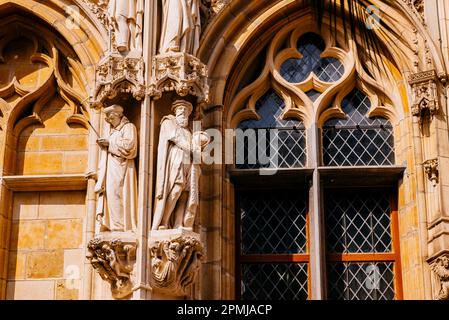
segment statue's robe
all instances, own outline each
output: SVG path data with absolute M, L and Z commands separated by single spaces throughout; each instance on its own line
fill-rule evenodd
M 157 167 L 155 208 L 152 226 L 152 230 L 158 230 L 164 217 L 168 215 L 171 219 L 169 227 L 178 224 L 177 227 L 182 226 L 182 220 L 175 216 L 174 212 L 179 212 L 178 208 L 183 208 L 183 214 L 197 209 L 198 203 L 198 179 L 199 165 L 193 163 L 192 156 L 192 134 L 188 128 L 183 128 L 177 125 L 175 116 L 170 115 L 162 119 L 159 139 Z M 188 198 L 185 203 L 180 203 L 181 192 L 189 192 Z M 178 201 L 175 208 L 170 212 L 167 210 L 169 206 L 167 201 Z M 173 188 L 178 184 L 180 192 L 174 195 Z
M 128 21 L 128 25 L 132 24 L 133 26 L 134 34 L 131 33 L 131 28 L 127 28 L 129 32 L 124 32 L 116 27 L 117 31 L 116 38 L 117 45 L 122 46 L 126 46 L 129 50 L 136 49 L 141 49 L 143 26 L 144 0 L 110 0 L 108 6 L 108 15 L 115 18 L 117 20 L 120 16 L 124 17 Z
M 199 47 L 199 42 L 201 29 L 200 6 L 200 0 L 163 0 L 163 16 L 160 47 L 159 52 L 162 54 L 172 51 L 177 52 L 184 52 L 190 54 L 195 55 Z
M 123 117 L 120 124 L 115 128 L 110 128 L 109 133 L 109 145 L 108 150 L 102 149 L 97 185 L 95 189 L 100 195 L 98 201 L 97 214 L 102 215 L 101 226 L 111 231 L 136 231 L 137 225 L 137 178 L 134 159 L 137 157 L 138 139 L 136 127 L 125 117 Z

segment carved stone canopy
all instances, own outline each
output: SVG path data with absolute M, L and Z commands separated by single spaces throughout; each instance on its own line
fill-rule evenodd
M 166 230 L 162 231 L 152 231 L 150 235 L 151 273 L 151 285 L 153 290 L 169 297 L 185 297 L 187 294 L 187 289 L 194 281 L 199 269 L 201 260 L 204 253 L 204 249 L 199 239 L 199 234 L 183 230 Z
M 429 115 L 431 117 L 438 113 L 439 109 L 438 94 L 437 85 L 438 78 L 434 70 L 427 71 L 413 74 L 409 77 L 409 82 L 412 88 L 412 115 L 416 117 L 422 118 L 426 115 Z
M 96 86 L 92 95 L 92 100 L 91 104 L 93 108 L 101 107 L 106 100 L 115 98 L 118 94 L 131 94 L 138 101 L 142 100 L 145 96 L 144 65 L 144 60 L 140 57 L 133 57 L 127 56 L 125 57 L 119 54 L 109 54 L 100 61 L 97 67 L 96 76 Z
M 152 77 L 151 85 L 149 87 L 149 94 L 157 99 L 161 98 L 164 92 L 168 92 L 172 91 L 183 97 L 190 95 L 197 97 L 199 102 L 207 102 L 209 98 L 208 71 L 207 67 L 199 59 L 192 55 L 180 52 L 172 52 L 158 55 L 153 58 Z
M 112 296 L 116 299 L 123 299 L 131 295 L 133 291 L 133 284 L 132 275 L 136 258 L 136 253 L 137 243 L 135 239 L 127 236 L 120 235 L 116 233 L 106 233 L 98 235 L 88 243 L 88 253 L 86 257 L 103 280 L 107 281 L 111 286 Z

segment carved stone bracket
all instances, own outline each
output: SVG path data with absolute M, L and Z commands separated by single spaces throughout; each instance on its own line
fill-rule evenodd
M 122 56 L 122 55 L 113 53 L 108 55 L 99 62 L 96 73 L 96 86 L 92 95 L 92 107 L 99 107 L 103 104 L 105 100 L 114 98 L 120 94 L 127 93 L 132 94 L 135 99 L 139 101 L 145 97 L 144 62 L 141 57 Z
M 449 300 L 449 253 L 443 253 L 443 254 L 435 258 L 428 260 L 431 269 L 434 273 L 437 279 L 437 286 L 438 290 L 435 294 L 435 300 Z
M 152 82 L 149 87 L 149 95 L 155 97 L 155 99 L 160 99 L 164 92 L 168 92 L 172 91 L 183 97 L 190 95 L 197 97 L 199 102 L 207 102 L 209 98 L 208 69 L 199 59 L 192 55 L 180 52 L 178 53 L 174 52 L 165 54 L 158 55 L 153 58 L 152 78 Z
M 431 119 L 439 110 L 438 94 L 437 85 L 438 78 L 435 71 L 432 70 L 419 73 L 413 74 L 409 77 L 409 82 L 412 88 L 412 95 L 413 99 L 412 110 L 412 115 L 420 118 L 422 122 L 424 117 L 429 116 Z
M 112 296 L 116 299 L 123 299 L 129 296 L 133 291 L 133 284 L 132 275 L 136 258 L 137 243 L 135 238 L 117 233 L 106 233 L 97 236 L 88 243 L 88 251 L 87 258 L 103 280 L 107 281 L 111 286 Z
M 151 272 L 151 284 L 153 291 L 170 298 L 184 298 L 187 294 L 187 289 L 194 281 L 199 269 L 204 250 L 199 238 L 199 234 L 184 230 L 179 229 L 175 230 L 152 231 L 150 236 Z
M 429 180 L 432 181 L 434 187 L 438 184 L 439 178 L 439 162 L 437 158 L 426 161 L 426 162 L 423 163 L 424 168 Z

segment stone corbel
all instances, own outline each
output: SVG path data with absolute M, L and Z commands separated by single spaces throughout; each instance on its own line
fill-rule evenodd
M 150 243 L 151 265 L 151 286 L 155 294 L 160 298 L 161 296 L 171 299 L 183 299 L 188 295 L 187 288 L 194 282 L 198 272 L 204 249 L 199 239 L 199 234 L 183 230 L 166 230 L 162 231 L 152 231 Z
M 412 88 L 412 96 L 413 100 L 412 105 L 412 115 L 419 118 L 422 124 L 426 119 L 431 120 L 438 112 L 440 108 L 439 105 L 439 100 L 437 86 L 438 78 L 436 72 L 433 70 L 412 74 L 409 78 L 409 83 Z
M 96 72 L 96 85 L 92 97 L 91 105 L 95 108 L 102 106 L 105 100 L 112 99 L 121 94 L 131 94 L 137 101 L 141 101 L 145 96 L 146 90 L 144 78 L 144 62 L 142 57 L 123 56 L 117 53 L 111 53 L 104 57 L 98 64 Z
M 136 261 L 136 256 L 137 242 L 135 238 L 117 235 L 118 234 L 103 234 L 97 236 L 88 243 L 88 251 L 87 258 L 94 268 L 99 274 L 101 278 L 110 284 L 113 298 L 118 299 L 124 299 L 131 295 L 133 291 L 133 275 L 134 265 Z
M 439 179 L 439 162 L 437 158 L 426 161 L 426 162 L 423 163 L 424 169 L 428 177 L 428 178 L 432 183 L 435 188 L 438 183 Z
M 437 289 L 435 292 L 435 300 L 449 300 L 449 253 L 446 252 L 435 258 L 429 259 L 428 261 L 430 268 L 434 273 L 436 277 L 436 285 Z
M 209 99 L 208 70 L 206 65 L 202 63 L 199 59 L 192 55 L 181 52 L 172 52 L 158 55 L 153 58 L 152 76 L 152 80 L 149 86 L 149 95 L 156 99 L 160 99 L 164 92 L 174 92 L 180 96 L 185 97 L 189 95 L 197 97 L 199 103 L 207 102 Z

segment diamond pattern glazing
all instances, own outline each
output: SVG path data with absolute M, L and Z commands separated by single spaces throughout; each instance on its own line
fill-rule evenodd
M 296 193 L 290 192 L 249 192 L 241 193 L 239 197 L 239 203 L 241 214 L 241 248 L 242 254 L 297 254 L 306 252 L 306 197 Z
M 340 300 L 391 300 L 395 299 L 393 262 L 384 262 L 342 263 L 332 263 L 328 264 L 329 280 L 329 299 Z
M 395 160 L 394 151 L 394 140 L 392 128 L 388 120 L 379 117 L 373 118 L 368 118 L 367 115 L 371 105 L 368 97 L 356 89 L 343 100 L 342 104 L 343 110 L 347 115 L 347 119 L 332 119 L 326 122 L 323 128 L 323 161 L 325 166 L 370 166 L 393 165 Z
M 242 133 L 242 139 L 236 138 L 236 167 L 240 169 L 277 168 L 286 168 L 303 167 L 306 163 L 306 138 L 304 126 L 301 121 L 292 119 L 286 120 L 282 119 L 282 115 L 284 111 L 285 103 L 273 90 L 269 90 L 256 104 L 256 110 L 260 117 L 260 120 L 247 120 L 240 123 L 238 127 L 241 131 L 237 131 L 237 137 Z M 264 158 L 259 156 L 259 148 L 261 154 L 267 156 Z
M 308 299 L 308 263 L 286 263 L 284 264 L 242 264 L 242 296 L 243 300 L 304 300 Z
M 329 253 L 369 253 L 374 252 L 383 253 L 392 251 L 391 224 L 391 214 L 390 201 L 387 193 L 378 191 L 364 191 L 362 192 L 352 192 L 349 195 L 344 192 L 328 192 L 326 196 L 325 206 L 327 245 Z

